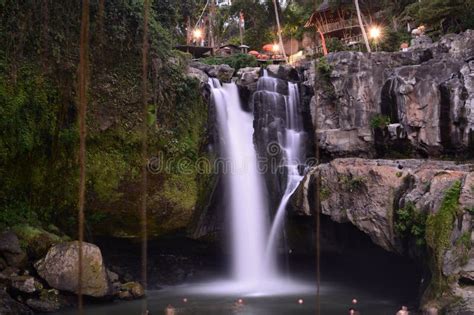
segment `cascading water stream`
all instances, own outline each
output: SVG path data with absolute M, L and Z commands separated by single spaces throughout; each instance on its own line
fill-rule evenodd
M 279 274 L 276 267 L 276 259 L 267 260 L 270 240 L 274 245 L 281 229 L 281 223 L 274 223 L 269 239 L 268 204 L 267 206 L 268 195 L 264 185 L 263 176 L 258 169 L 256 149 L 254 145 L 254 118 L 252 114 L 243 110 L 241 105 L 237 86 L 233 83 L 223 85 L 215 78 L 208 81 L 211 88 L 211 97 L 216 108 L 218 128 L 220 139 L 220 157 L 226 161 L 223 173 L 228 201 L 228 210 L 230 214 L 232 266 L 232 280 L 220 281 L 194 286 L 188 290 L 192 293 L 207 294 L 242 294 L 248 296 L 275 295 L 285 295 L 312 291 L 313 287 L 285 279 Z M 300 162 L 302 134 L 300 121 L 297 115 L 298 94 L 296 85 L 290 84 L 290 94 L 286 103 L 287 129 L 284 139 L 280 139 L 285 152 L 285 162 L 288 168 L 288 183 L 284 197 L 277 216 L 278 222 L 283 220 L 284 207 L 302 177 L 297 173 Z M 259 89 L 272 94 L 275 99 L 280 96 L 276 92 L 277 84 L 265 76 L 258 81 Z
M 217 79 L 210 79 L 212 95 L 217 112 L 222 152 L 226 159 L 228 167 L 225 174 L 230 188 L 230 200 L 232 247 L 233 273 L 234 279 L 241 283 L 256 283 L 267 277 L 271 277 L 264 265 L 265 245 L 268 228 L 265 216 L 267 211 L 266 196 L 263 189 L 263 181 L 258 171 L 257 159 L 253 141 L 253 115 L 244 111 L 241 106 L 237 87 L 234 83 L 221 85 Z
M 304 153 L 303 149 L 304 145 L 305 132 L 303 130 L 301 118 L 298 113 L 299 93 L 297 84 L 289 82 L 288 84 L 289 96 L 285 98 L 286 112 L 285 120 L 286 124 L 285 128 L 284 135 L 279 135 L 279 143 L 283 151 L 282 163 L 287 170 L 286 183 L 286 187 L 273 221 L 268 240 L 266 250 L 266 263 L 273 266 L 276 259 L 277 242 L 281 234 L 284 221 L 286 207 L 291 197 L 297 188 L 303 177 L 300 171 L 300 166 L 303 165 Z M 260 79 L 264 82 L 260 86 L 261 88 L 272 87 L 271 93 L 275 91 L 276 83 L 276 79 L 266 77 L 267 73 L 264 71 L 264 77 Z M 273 85 L 268 83 L 273 81 Z

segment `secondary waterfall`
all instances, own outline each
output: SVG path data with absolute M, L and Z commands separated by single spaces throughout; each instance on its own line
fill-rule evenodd
M 298 85 L 290 82 L 288 84 L 288 95 L 285 99 L 285 128 L 283 132 L 278 134 L 278 142 L 283 151 L 281 164 L 286 170 L 286 187 L 274 218 L 268 239 L 266 250 L 266 261 L 272 268 L 276 257 L 276 253 L 279 237 L 281 236 L 285 217 L 285 211 L 291 197 L 297 188 L 303 177 L 301 173 L 301 167 L 304 163 L 304 144 L 305 134 L 303 127 L 302 120 L 298 112 L 298 106 L 300 101 Z M 259 78 L 258 87 L 259 90 L 267 91 L 273 93 L 277 92 L 277 79 L 268 76 L 266 69 L 263 77 Z
M 241 106 L 237 87 L 234 83 L 221 85 L 217 79 L 210 79 L 212 95 L 217 113 L 221 144 L 221 153 L 227 161 L 225 173 L 230 191 L 231 232 L 232 244 L 233 276 L 238 282 L 245 283 L 257 282 L 267 277 L 271 277 L 264 265 L 266 236 L 268 231 L 266 216 L 267 211 L 266 194 L 263 189 L 263 181 L 258 171 L 257 158 L 253 142 L 253 115 L 244 111 Z

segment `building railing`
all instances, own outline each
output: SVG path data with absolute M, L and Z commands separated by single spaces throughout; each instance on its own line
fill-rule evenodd
M 360 26 L 359 25 L 357 19 L 353 18 L 353 19 L 342 20 L 335 22 L 327 23 L 318 25 L 319 29 L 324 33 L 328 33 L 339 30 L 351 28 Z
M 357 34 L 359 35 L 356 35 L 339 39 L 344 45 L 349 46 L 363 42 L 363 38 L 362 34 Z M 323 49 L 321 44 L 319 44 L 316 48 L 316 53 L 321 54 L 323 54 Z

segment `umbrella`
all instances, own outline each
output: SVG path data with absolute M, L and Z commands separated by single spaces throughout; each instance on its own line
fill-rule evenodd
M 273 51 L 273 49 L 274 45 L 272 44 L 267 44 L 263 46 L 263 50 L 266 51 Z
M 254 50 L 248 52 L 249 55 L 258 56 L 259 54 L 260 53 Z

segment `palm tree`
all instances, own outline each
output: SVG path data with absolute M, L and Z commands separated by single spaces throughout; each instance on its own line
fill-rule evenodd
M 284 57 L 286 62 L 288 63 L 288 59 L 286 55 L 284 47 L 282 38 L 282 34 L 279 17 L 279 16 L 278 12 L 279 2 L 277 6 L 277 0 L 273 0 L 275 12 L 275 16 L 277 25 L 277 29 L 279 41 L 280 50 Z
M 362 18 L 358 0 L 354 0 L 358 18 L 359 23 L 365 43 L 366 47 L 368 52 L 371 52 L 371 50 L 366 32 L 365 28 L 362 21 Z

